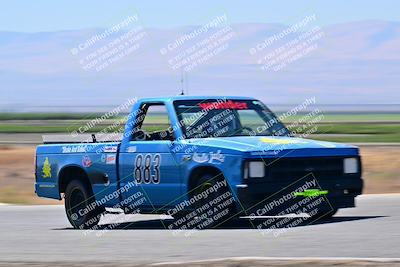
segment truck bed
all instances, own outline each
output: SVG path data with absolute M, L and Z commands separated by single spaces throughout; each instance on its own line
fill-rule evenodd
M 66 171 L 70 171 L 79 167 L 92 185 L 93 193 L 99 197 L 115 190 L 119 186 L 118 181 L 118 150 L 121 142 L 97 142 L 95 143 L 54 143 L 39 145 L 36 151 L 36 165 L 35 176 L 36 180 L 35 187 L 36 192 L 39 196 L 57 199 L 61 199 L 62 186 L 61 182 Z

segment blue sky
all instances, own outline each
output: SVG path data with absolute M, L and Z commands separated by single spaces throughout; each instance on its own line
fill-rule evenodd
M 0 31 L 36 32 L 45 31 L 52 31 L 98 27 L 108 27 L 119 22 L 124 18 L 132 14 L 138 13 L 143 26 L 166 28 L 187 25 L 196 25 L 208 22 L 210 18 L 226 12 L 231 23 L 279 23 L 290 24 L 305 16 L 315 13 L 318 17 L 319 25 L 327 25 L 344 22 L 375 19 L 379 20 L 400 21 L 400 1 L 392 0 L 373 1 L 369 0 L 344 0 L 326 1 L 304 0 L 288 1 L 284 0 L 276 1 L 256 1 L 248 0 L 244 1 L 214 0 L 190 1 L 171 0 L 165 1 L 109 1 L 93 0 L 81 1 L 72 0 L 68 1 L 40 0 L 33 1 L 27 0 L 0 0 L 1 5 L 0 12 Z

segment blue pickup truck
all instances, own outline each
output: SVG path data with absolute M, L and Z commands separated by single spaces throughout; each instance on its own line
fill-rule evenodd
M 340 208 L 355 207 L 355 197 L 362 193 L 361 162 L 358 148 L 350 145 L 298 138 L 259 100 L 246 97 L 209 97 L 178 96 L 173 97 L 140 99 L 135 103 L 127 120 L 122 137 L 117 140 L 98 140 L 95 135 L 85 141 L 53 140 L 38 146 L 36 151 L 35 192 L 40 197 L 65 200 L 66 215 L 73 227 L 83 229 L 94 227 L 98 224 L 102 215 L 112 208 L 117 208 L 125 213 L 168 214 L 181 221 L 173 226 L 182 229 L 210 226 L 241 216 L 256 217 L 288 213 L 303 213 L 308 211 L 314 216 L 320 218 L 330 217 Z M 321 198 L 320 202 L 312 204 L 312 199 Z

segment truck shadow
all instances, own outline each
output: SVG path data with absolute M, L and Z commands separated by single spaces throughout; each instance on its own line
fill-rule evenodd
M 314 225 L 328 224 L 352 221 L 356 221 L 363 220 L 388 217 L 386 216 L 339 216 L 328 219 L 324 219 L 315 221 L 309 220 L 299 220 L 300 217 L 283 217 L 275 218 L 271 217 L 267 219 L 251 219 L 242 218 L 229 221 L 221 224 L 215 227 L 205 228 L 205 230 L 210 229 L 252 229 L 256 230 L 258 229 L 262 230 L 267 229 L 279 229 L 299 227 Z M 151 220 L 141 220 L 129 222 L 99 225 L 95 231 L 108 230 L 178 230 L 179 226 L 174 219 L 153 219 Z M 60 228 L 55 230 L 75 230 L 72 228 Z

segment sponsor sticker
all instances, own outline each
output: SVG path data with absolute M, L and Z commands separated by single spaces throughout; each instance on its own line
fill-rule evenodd
M 127 152 L 133 153 L 136 152 L 137 149 L 136 146 L 130 146 L 129 148 L 128 146 Z
M 335 148 L 336 146 L 335 144 L 327 142 L 321 141 L 316 141 L 316 143 L 324 147 L 331 148 Z
M 116 155 L 107 155 L 106 158 L 106 164 L 115 164 L 116 162 Z
M 104 163 L 106 162 L 106 154 L 102 154 L 101 157 L 101 162 Z
M 230 101 L 222 102 L 205 102 L 198 104 L 201 108 L 203 110 L 210 110 L 214 109 L 217 110 L 222 109 L 226 109 L 241 110 L 248 109 L 247 103 L 245 102 L 236 101 L 228 100 Z
M 297 192 L 296 191 L 295 196 L 302 196 L 307 198 L 308 197 L 317 197 L 322 195 L 326 195 L 330 192 L 326 190 L 312 189 L 308 189 L 301 192 Z
M 54 185 L 50 185 L 44 184 L 46 185 L 40 184 L 39 187 L 42 188 L 53 188 L 56 186 Z
M 256 156 L 271 155 L 276 155 L 280 152 L 275 150 L 274 150 L 272 151 L 259 151 L 251 152 L 251 155 Z
M 80 145 L 76 146 L 63 146 L 62 149 L 62 153 L 86 153 L 87 151 L 87 146 L 85 145 Z
M 294 139 L 289 139 L 291 138 L 286 139 L 274 138 L 265 137 L 261 137 L 260 140 L 260 141 L 264 143 L 275 144 L 294 144 L 307 143 L 307 142 Z
M 203 163 L 207 162 L 210 163 L 223 163 L 224 161 L 225 156 L 223 154 L 222 155 L 220 150 L 218 150 L 217 153 L 212 152 L 206 153 L 194 153 L 192 158 L 194 162 Z
M 43 162 L 42 173 L 42 177 L 45 178 L 51 178 L 51 163 L 50 165 L 48 157 L 46 157 L 44 163 Z
M 116 153 L 117 151 L 117 146 L 105 146 L 103 151 L 106 153 Z
M 92 162 L 89 156 L 85 155 L 84 157 L 83 155 L 82 161 L 82 165 L 85 167 L 90 167 L 92 164 Z

